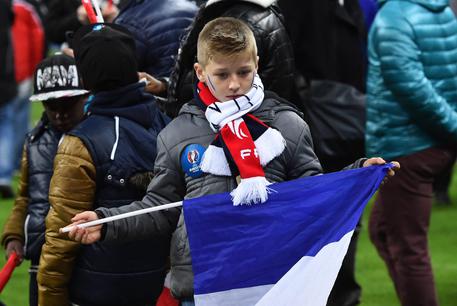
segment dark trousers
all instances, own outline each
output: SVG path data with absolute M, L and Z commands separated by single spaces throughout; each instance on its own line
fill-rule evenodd
M 38 306 L 38 290 L 37 279 L 38 265 L 38 261 L 36 261 L 36 262 L 32 260 L 30 269 L 29 270 L 30 281 L 29 282 L 29 305 L 32 306 Z
M 390 276 L 393 281 L 398 296 L 403 306 L 433 306 L 438 305 L 431 264 L 427 238 L 431 213 L 433 186 L 434 179 L 447 168 L 452 166 L 455 156 L 455 150 L 442 148 L 430 148 L 398 159 L 402 168 L 380 189 L 370 217 L 369 228 L 370 238 L 387 266 Z

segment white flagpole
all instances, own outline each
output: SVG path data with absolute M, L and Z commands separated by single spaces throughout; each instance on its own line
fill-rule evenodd
M 104 21 L 102 13 L 100 9 L 100 4 L 99 6 L 98 0 L 91 0 L 94 8 L 96 12 L 96 16 L 98 24 L 99 23 L 104 23 Z
M 122 219 L 147 213 L 157 211 L 178 207 L 183 205 L 182 201 L 176 202 L 168 204 L 147 208 L 138 210 L 117 215 L 96 220 L 84 223 L 79 224 L 74 226 L 67 226 L 60 229 L 60 233 L 65 233 L 69 232 L 75 228 L 84 228 L 98 225 L 113 221 Z

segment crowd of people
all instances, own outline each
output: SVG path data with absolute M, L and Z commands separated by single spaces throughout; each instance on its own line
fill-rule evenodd
M 428 230 L 434 193 L 446 196 L 450 174 L 457 152 L 457 20 L 447 0 L 328 0 L 324 1 L 260 0 L 139 0 L 101 1 L 100 13 L 106 22 L 91 23 L 89 13 L 79 0 L 0 0 L 0 196 L 16 199 L 1 238 L 7 257 L 16 252 L 19 264 L 25 259 L 30 260 L 29 304 L 49 306 L 155 305 L 167 277 L 172 295 L 182 305 L 194 305 L 192 261 L 184 219 L 180 207 L 92 227 L 73 229 L 68 235 L 58 231 L 61 227 L 220 192 L 230 192 L 235 206 L 266 201 L 269 184 L 336 171 L 394 162 L 389 181 L 380 188 L 369 222 L 370 237 L 389 272 L 401 305 L 438 305 L 428 245 Z M 362 291 L 355 278 L 354 267 L 358 234 L 356 230 L 326 305 L 359 305 Z M 39 123 L 28 131 L 28 101 L 42 102 L 44 111 Z M 11 187 L 15 170 L 20 169 L 17 195 Z

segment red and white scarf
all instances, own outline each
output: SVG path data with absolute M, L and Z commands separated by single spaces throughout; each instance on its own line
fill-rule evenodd
M 266 180 L 263 167 L 282 153 L 285 147 L 285 140 L 279 131 L 270 127 L 250 113 L 261 107 L 264 97 L 263 85 L 259 77 L 255 76 L 252 87 L 248 93 L 236 99 L 224 102 L 218 102 L 205 84 L 200 81 L 197 85 L 197 98 L 204 105 L 205 115 L 212 129 L 218 133 L 215 139 L 204 153 L 200 167 L 203 172 L 224 176 L 235 176 L 239 173 L 241 181 L 237 188 L 233 190 L 231 194 L 234 205 L 257 203 L 264 203 L 268 198 L 269 190 L 267 186 L 271 183 Z

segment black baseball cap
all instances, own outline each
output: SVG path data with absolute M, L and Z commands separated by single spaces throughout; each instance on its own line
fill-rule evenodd
M 30 97 L 30 101 L 46 101 L 48 100 L 89 94 L 89 92 L 83 88 L 80 76 L 73 58 L 64 54 L 56 54 L 41 61 L 36 68 L 34 76 L 34 94 Z
M 85 88 L 95 93 L 101 91 L 113 90 L 137 82 L 138 80 L 135 42 L 130 32 L 121 25 L 100 23 L 83 26 L 75 32 L 72 43 L 74 50 L 76 64 L 81 74 Z

